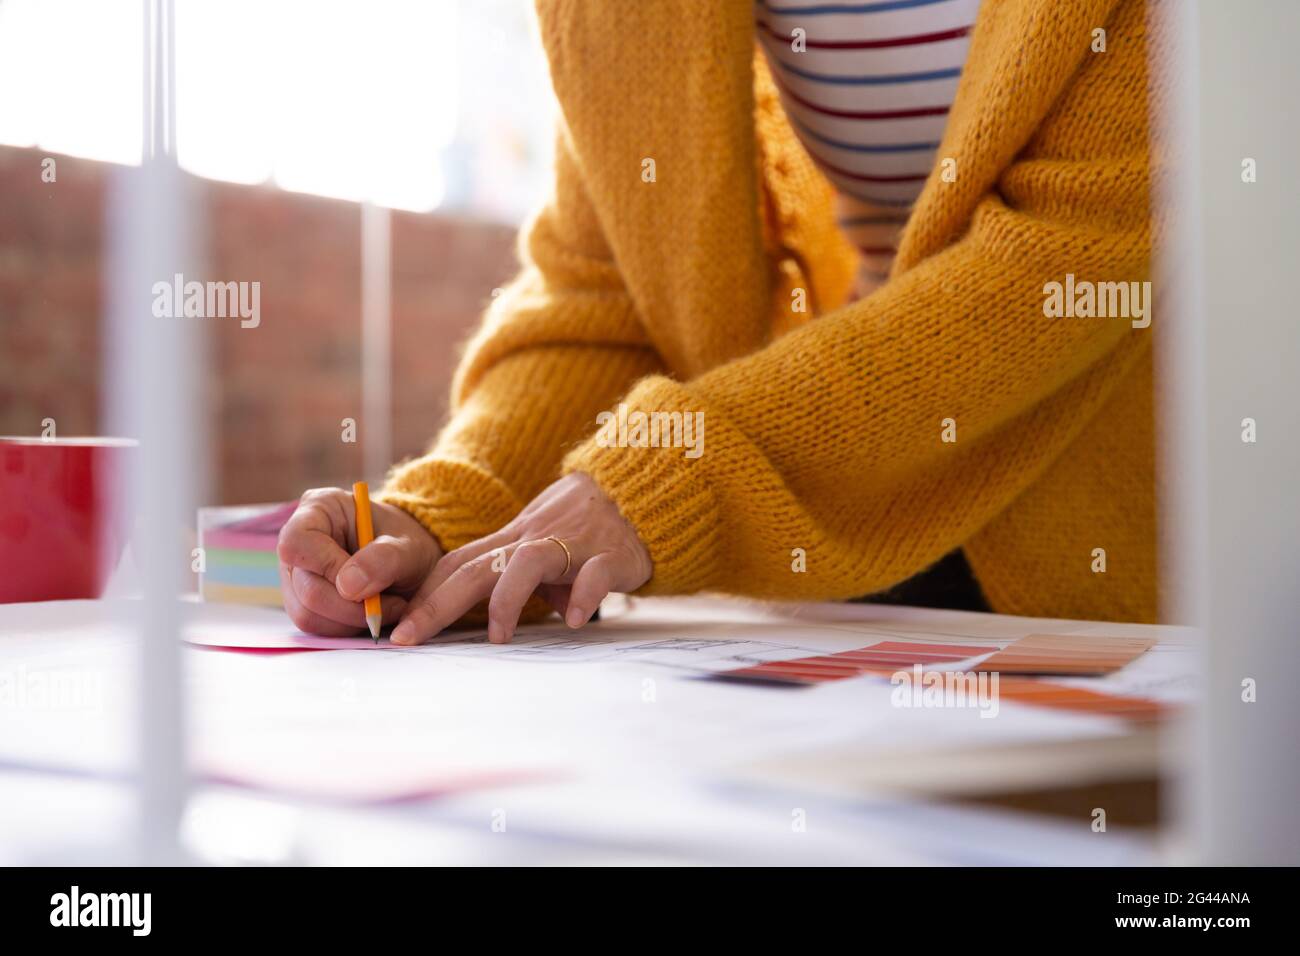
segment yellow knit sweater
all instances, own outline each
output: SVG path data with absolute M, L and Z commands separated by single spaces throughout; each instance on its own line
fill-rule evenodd
M 1151 333 L 1122 318 L 1050 318 L 1044 314 L 1045 284 L 1147 280 L 1149 258 L 1148 77 L 1143 3 L 1133 0 L 984 0 L 939 156 L 955 160 L 955 181 L 935 168 L 909 221 L 890 280 L 872 295 L 846 305 L 855 259 L 831 219 L 831 189 L 792 134 L 756 48 L 751 2 L 709 0 L 541 0 L 539 18 L 562 116 L 554 197 L 523 234 L 523 272 L 490 308 L 456 375 L 453 416 L 427 455 L 396 468 L 383 497 L 409 510 L 450 549 L 497 529 L 558 475 L 579 469 L 593 476 L 635 526 L 655 563 L 647 594 L 713 591 L 777 598 L 838 599 L 870 593 L 905 579 L 961 545 L 994 609 L 1008 613 L 1149 621 L 1157 614 Z M 631 411 L 705 413 L 704 454 L 691 459 L 678 447 L 610 447 L 594 439 L 597 415 L 623 401 Z M 1105 52 L 1092 52 L 1096 28 L 1106 29 Z

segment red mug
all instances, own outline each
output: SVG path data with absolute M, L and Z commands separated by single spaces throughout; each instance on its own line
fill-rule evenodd
M 0 437 L 0 603 L 99 598 L 121 555 L 129 525 L 122 514 L 121 482 L 127 479 L 128 455 L 134 454 L 135 442 L 127 439 L 95 438 L 55 439 Z

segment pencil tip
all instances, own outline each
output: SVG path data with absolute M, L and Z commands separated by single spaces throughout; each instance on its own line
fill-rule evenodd
M 380 615 L 369 615 L 367 618 L 367 624 L 373 640 L 377 644 L 379 639 L 382 621 Z

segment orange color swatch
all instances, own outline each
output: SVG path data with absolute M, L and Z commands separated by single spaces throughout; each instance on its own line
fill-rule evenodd
M 1172 708 L 1152 699 L 1116 695 L 1024 677 L 1000 677 L 998 691 L 1000 698 L 1036 706 L 1113 716 L 1140 722 L 1152 721 L 1167 715 Z
M 1148 638 L 1125 638 L 1084 635 L 1048 635 L 1040 634 L 1023 637 L 974 667 L 978 671 L 1020 675 L 1103 676 L 1115 672 L 1149 650 L 1156 642 Z
M 983 646 L 887 641 L 861 648 L 825 655 L 770 662 L 718 674 L 723 678 L 795 684 L 812 684 L 870 674 L 891 674 L 901 668 L 909 668 L 917 664 L 924 666 L 959 661 L 996 651 L 997 647 Z

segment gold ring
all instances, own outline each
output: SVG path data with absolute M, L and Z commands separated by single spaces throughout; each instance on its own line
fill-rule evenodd
M 548 536 L 545 540 L 551 541 L 557 544 L 563 550 L 566 560 L 565 566 L 560 576 L 562 577 L 568 573 L 572 564 L 572 555 L 568 546 L 561 540 L 557 537 L 553 536 Z

